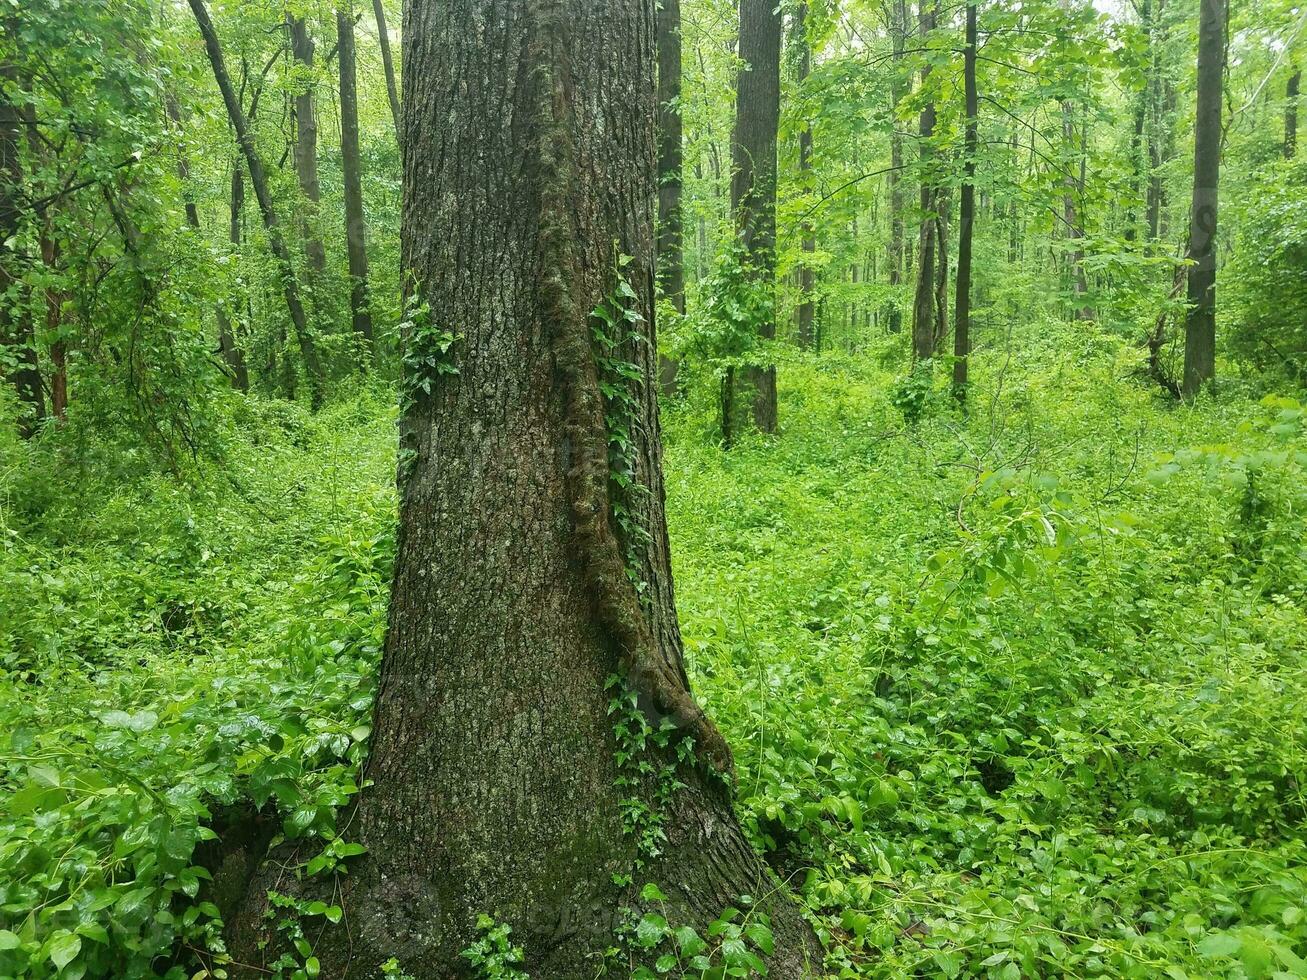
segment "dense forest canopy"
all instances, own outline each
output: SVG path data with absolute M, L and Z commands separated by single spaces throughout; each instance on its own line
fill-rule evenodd
M 0 0 L 0 978 L 893 977 L 1307 977 L 1307 173 L 1297 136 L 1307 10 L 1283 0 Z

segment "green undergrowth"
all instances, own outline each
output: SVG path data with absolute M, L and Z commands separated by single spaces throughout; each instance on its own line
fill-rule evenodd
M 953 405 L 942 374 L 904 409 L 906 365 L 872 355 L 782 366 L 782 436 L 721 452 L 708 444 L 712 408 L 689 406 L 669 419 L 668 500 L 682 626 L 698 689 L 734 746 L 740 771 L 740 811 L 755 842 L 813 910 L 839 976 L 1026 977 L 1060 976 L 1307 977 L 1307 841 L 1303 781 L 1307 773 L 1307 445 L 1300 406 L 1229 382 L 1191 408 L 1167 401 L 1131 376 L 1139 353 L 1110 338 L 1048 324 L 1017 339 L 988 338 L 974 365 L 969 418 Z
M 806 904 L 828 945 L 833 974 L 872 977 L 1307 977 L 1307 730 L 1304 420 L 1297 403 L 1229 380 L 1190 408 L 1167 401 L 1133 376 L 1139 352 L 1087 327 L 1039 323 L 1010 338 L 982 335 L 966 416 L 948 394 L 945 367 L 912 376 L 891 349 L 792 357 L 780 366 L 782 435 L 719 449 L 709 384 L 664 411 L 668 503 L 679 606 L 694 685 L 736 750 L 740 814 L 752 839 Z M 393 552 L 394 416 L 387 397 L 362 395 L 313 417 L 286 403 L 233 399 L 212 455 L 166 475 L 144 454 L 71 423 L 33 445 L 0 444 L 0 978 L 192 976 L 222 949 L 213 907 L 200 902 L 212 827 L 227 809 L 261 803 L 288 837 L 336 837 L 335 812 L 356 792 Z M 740 970 L 766 951 L 760 928 L 743 913 L 697 944 L 652 919 L 637 944 L 658 950 L 670 975 L 695 975 L 696 957 L 736 950 Z M 483 954 L 510 963 L 511 941 L 490 935 Z
M 393 544 L 393 415 L 382 402 L 365 398 L 312 418 L 292 406 L 252 402 L 234 413 L 221 459 L 199 462 L 183 478 L 161 476 L 120 446 L 45 443 L 0 488 L 0 865 L 0 977 L 189 977 L 222 948 L 214 905 L 196 900 L 207 878 L 202 849 L 224 807 L 255 804 L 279 815 L 285 837 L 335 837 L 335 810 L 355 793 L 382 634 Z

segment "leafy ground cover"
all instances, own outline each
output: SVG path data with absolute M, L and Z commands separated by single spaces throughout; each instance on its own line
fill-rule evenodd
M 740 810 L 756 843 L 807 903 L 831 950 L 831 971 L 843 976 L 1307 976 L 1307 871 L 1302 780 L 1307 769 L 1307 547 L 1304 542 L 1307 444 L 1299 405 L 1231 382 L 1192 409 L 1164 402 L 1129 376 L 1138 354 L 1109 337 L 1043 323 L 1010 345 L 1000 336 L 975 361 L 976 385 L 965 417 L 938 382 L 906 378 L 887 349 L 784 364 L 781 439 L 747 441 L 726 454 L 711 443 L 712 407 L 692 401 L 665 412 L 669 509 L 679 604 L 697 689 L 736 747 Z M 216 812 L 244 801 L 275 809 L 286 837 L 317 835 L 330 856 L 337 809 L 356 791 L 393 548 L 394 428 L 387 398 L 363 395 L 316 417 L 257 399 L 233 405 L 218 457 L 166 476 L 122 446 L 93 440 L 74 424 L 33 447 L 8 446 L 0 470 L 0 936 L 0 977 L 192 975 L 221 944 L 199 857 Z

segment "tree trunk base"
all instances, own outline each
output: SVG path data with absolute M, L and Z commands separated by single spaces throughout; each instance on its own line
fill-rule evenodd
M 599 976 L 624 977 L 639 964 L 647 965 L 676 947 L 671 937 L 650 951 L 634 942 L 633 928 L 645 911 L 661 914 L 673 928 L 689 924 L 712 946 L 707 927 L 731 907 L 753 922 L 766 915 L 776 945 L 767 967 L 770 980 L 796 980 L 824 976 L 821 946 L 788 891 L 746 841 L 722 793 L 707 786 L 682 788 L 666 817 L 668 840 L 664 853 L 637 871 L 628 855 L 614 855 L 608 877 L 570 882 L 565 902 L 527 909 L 523 922 L 510 920 L 512 944 L 524 946 L 523 970 L 536 980 L 571 980 Z M 344 914 L 338 926 L 317 915 L 298 920 L 325 977 L 334 980 L 372 980 L 381 976 L 380 965 L 393 957 L 414 980 L 452 980 L 477 976 L 461 952 L 479 939 L 475 919 L 492 909 L 442 908 L 439 893 L 446 890 L 430 868 L 393 866 L 382 849 L 351 861 L 348 875 L 302 878 L 294 871 L 319 850 L 320 842 L 281 845 L 255 867 L 250 851 L 269 840 L 268 823 L 257 819 L 231 829 L 213 855 L 219 858 L 212 897 L 223 913 L 233 978 L 266 978 L 269 964 L 292 948 L 276 923 L 294 914 L 270 904 L 268 892 L 341 906 Z M 656 883 L 668 900 L 648 903 L 640 898 L 645 883 Z M 630 876 L 629 885 L 614 884 L 613 877 Z

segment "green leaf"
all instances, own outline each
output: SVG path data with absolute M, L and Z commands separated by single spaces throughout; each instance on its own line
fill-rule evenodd
M 65 930 L 61 930 L 52 937 L 48 944 L 48 956 L 57 969 L 62 970 L 76 958 L 82 947 L 82 941 L 80 937 Z

